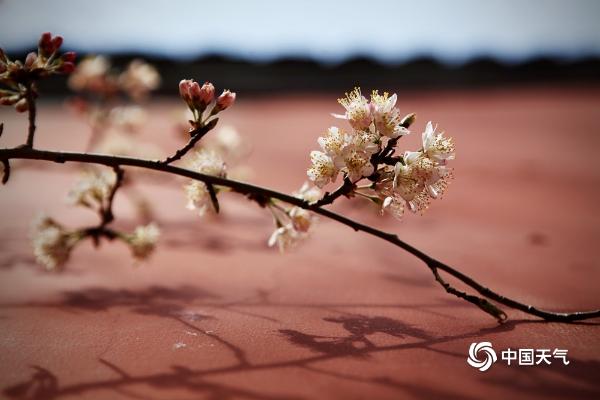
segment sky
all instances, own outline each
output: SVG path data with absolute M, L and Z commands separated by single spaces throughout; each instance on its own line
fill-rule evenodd
M 16 51 L 31 47 L 44 30 L 65 36 L 65 47 L 87 53 L 115 53 L 132 52 L 184 59 L 210 54 L 216 54 L 260 62 L 286 57 L 307 57 L 325 63 L 336 63 L 355 56 L 368 56 L 383 62 L 398 63 L 421 56 L 431 56 L 443 62 L 457 65 L 478 56 L 490 56 L 505 62 L 518 62 L 537 56 L 549 56 L 568 59 L 600 55 L 600 0 L 509 0 L 399 1 L 381 0 L 341 1 L 337 0 L 301 1 L 268 0 L 250 1 L 239 0 L 219 1 L 167 0 L 0 0 L 0 46 L 9 51 Z

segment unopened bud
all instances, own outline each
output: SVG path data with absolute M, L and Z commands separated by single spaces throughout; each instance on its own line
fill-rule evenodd
M 25 61 L 24 66 L 26 69 L 31 69 L 33 65 L 37 59 L 37 54 L 34 52 L 30 52 L 26 57 Z
M 235 93 L 228 90 L 224 90 L 222 94 L 218 97 L 215 109 L 219 112 L 228 108 L 234 103 L 236 97 Z
M 75 64 L 72 62 L 65 62 L 59 67 L 58 72 L 59 72 L 63 74 L 68 74 L 72 73 L 75 69 Z
M 52 52 L 52 36 L 50 32 L 46 32 L 41 35 L 38 45 L 39 51 L 42 56 L 49 56 Z
M 190 91 L 193 80 L 181 80 L 179 84 L 179 89 L 180 95 L 185 102 L 186 102 L 191 109 L 192 105 L 192 99 Z
M 52 39 L 53 52 L 56 51 L 62 46 L 63 40 L 62 36 L 58 35 L 53 38 Z
M 193 82 L 190 84 L 189 91 L 192 102 L 195 106 L 199 103 L 200 103 L 201 95 L 201 89 L 198 83 L 199 82 Z
M 28 110 L 29 109 L 29 105 L 27 101 L 28 100 L 24 98 L 20 100 L 15 104 L 15 108 L 17 112 L 24 112 Z
M 213 84 L 209 82 L 205 82 L 202 86 L 200 92 L 200 98 L 205 107 L 209 104 L 214 100 L 215 90 L 215 88 Z
M 74 62 L 76 59 L 76 53 L 71 51 L 63 54 L 62 57 L 61 57 L 63 61 L 68 62 Z

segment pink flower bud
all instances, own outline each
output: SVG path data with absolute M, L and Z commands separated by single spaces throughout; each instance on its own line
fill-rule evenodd
M 39 42 L 39 47 L 44 47 L 51 43 L 52 37 L 52 36 L 50 32 L 44 32 L 41 36 Z
M 190 91 L 191 98 L 194 105 L 198 105 L 201 101 L 200 102 L 201 96 L 201 90 L 199 85 L 198 82 L 192 82 L 190 86 L 189 93 Z
M 68 74 L 72 73 L 75 69 L 75 64 L 72 62 L 65 62 L 59 67 L 58 72 L 59 72 L 63 74 Z
M 179 89 L 180 95 L 184 101 L 189 104 L 191 103 L 191 99 L 190 88 L 193 81 L 191 80 L 181 80 L 179 84 Z
M 205 107 L 209 104 L 214 100 L 215 92 L 215 88 L 213 84 L 209 82 L 205 82 L 202 86 L 201 88 L 200 95 L 201 100 Z
M 40 55 L 44 56 L 48 56 L 52 54 L 53 52 L 52 36 L 50 32 L 46 32 L 41 35 L 38 45 L 40 53 Z
M 34 52 L 30 52 L 26 57 L 24 65 L 26 69 L 31 69 L 33 65 L 37 59 L 37 54 Z
M 63 42 L 63 40 L 62 36 L 58 35 L 53 38 L 52 39 L 53 52 L 57 51 L 61 46 Z
M 20 100 L 15 104 L 15 108 L 17 112 L 24 112 L 28 110 L 29 109 L 29 105 L 26 99 L 24 98 Z
M 74 62 L 76 59 L 76 53 L 71 51 L 72 52 L 67 52 L 62 55 L 62 60 L 66 62 Z
M 216 106 L 219 111 L 225 110 L 226 109 L 231 106 L 234 102 L 237 94 L 228 90 L 224 90 L 222 94 L 218 97 Z

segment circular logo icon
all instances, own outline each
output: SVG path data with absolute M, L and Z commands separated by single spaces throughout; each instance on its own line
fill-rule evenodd
M 478 343 L 471 343 L 469 350 L 469 355 L 467 361 L 468 364 L 473 367 L 479 369 L 479 371 L 483 372 L 489 369 L 493 363 L 497 361 L 497 356 L 490 342 L 480 342 Z

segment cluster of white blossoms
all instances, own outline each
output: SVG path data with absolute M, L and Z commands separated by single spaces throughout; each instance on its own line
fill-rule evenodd
M 68 229 L 50 217 L 41 216 L 34 221 L 32 228 L 32 241 L 37 261 L 49 270 L 59 270 L 67 262 L 74 247 L 86 237 L 93 237 L 96 241 L 100 235 L 104 235 L 111 239 L 121 240 L 130 248 L 134 257 L 139 260 L 147 259 L 154 250 L 159 237 L 160 231 L 155 223 L 136 227 L 132 234 L 109 229 L 104 225 L 113 219 L 107 220 L 107 215 L 112 215 L 111 194 L 116 183 L 115 174 L 106 171 L 90 170 L 84 173 L 81 178 L 68 193 L 67 200 L 69 204 L 87 208 L 97 213 L 101 219 L 101 224 L 95 226 L 72 230 Z
M 113 69 L 108 58 L 101 56 L 89 56 L 82 60 L 71 75 L 68 82 L 70 88 L 75 91 L 80 92 L 84 91 L 102 96 L 110 96 L 115 94 L 120 91 L 137 101 L 145 99 L 149 93 L 159 87 L 161 80 L 159 73 L 153 66 L 139 59 L 133 60 L 123 72 L 119 73 Z
M 338 101 L 346 110 L 345 114 L 333 116 L 347 120 L 352 128 L 349 132 L 333 126 L 317 141 L 322 150 L 310 152 L 312 164 L 306 174 L 320 188 L 335 181 L 340 172 L 352 185 L 352 190 L 344 195 L 355 194 L 375 202 L 398 218 L 402 217 L 406 205 L 413 212 L 425 211 L 431 200 L 442 195 L 452 177 L 452 169 L 447 166 L 447 162 L 456 156 L 452 138 L 444 137 L 443 133 L 438 133 L 430 121 L 422 135 L 422 148 L 417 151 L 407 151 L 400 155 L 395 155 L 397 143 L 400 137 L 409 134 L 408 128 L 415 118 L 413 113 L 402 118 L 396 106 L 397 95 L 381 94 L 373 90 L 369 101 L 357 88 Z M 364 179 L 371 182 L 366 185 L 356 185 Z
M 283 252 L 296 246 L 299 242 L 307 237 L 317 218 L 313 213 L 300 207 L 295 206 L 291 207 L 285 207 L 277 203 L 271 202 L 269 206 L 275 222 L 276 228 L 268 240 L 268 245 L 271 247 L 277 245 L 280 251 Z M 293 193 L 294 196 L 305 201 L 310 204 L 313 204 L 320 200 L 322 196 L 321 190 L 305 182 L 298 192 Z
M 139 260 L 143 260 L 147 258 L 151 255 L 155 248 L 160 235 L 160 231 L 158 227 L 155 223 L 149 223 L 151 224 L 136 227 L 133 233 L 124 236 L 126 241 L 129 245 L 134 257 Z
M 310 155 L 312 164 L 307 173 L 309 178 L 319 187 L 323 187 L 329 183 L 334 182 L 340 172 L 353 182 L 372 175 L 376 167 L 371 161 L 372 156 L 381 151 L 388 141 L 410 133 L 402 124 L 403 120 L 400 116 L 399 111 L 395 106 L 397 98 L 396 94 L 389 96 L 387 92 L 380 96 L 376 90 L 372 93 L 370 102 L 363 95 L 358 87 L 338 101 L 347 110 L 344 115 L 333 114 L 335 117 L 348 120 L 353 130 L 347 131 L 334 126 L 328 129 L 324 136 L 318 138 L 321 151 L 312 151 Z
M 95 170 L 90 170 L 83 173 L 82 177 L 76 183 L 72 189 L 68 193 L 67 198 L 68 204 L 81 206 L 93 209 L 98 209 L 104 207 L 104 202 L 108 197 L 111 189 L 115 182 L 115 178 L 114 174 L 107 171 L 99 172 Z
M 201 149 L 194 154 L 188 168 L 198 173 L 220 177 L 226 177 L 226 165 L 221 156 L 213 150 Z M 197 211 L 202 217 L 211 206 L 212 201 L 208 186 L 203 182 L 193 180 L 184 186 L 184 191 L 187 198 L 187 204 L 186 208 Z M 215 194 L 221 188 L 215 187 Z
M 48 216 L 40 215 L 34 221 L 32 225 L 31 237 L 35 256 L 37 261 L 49 270 L 56 270 L 61 268 L 68 260 L 72 250 L 80 237 L 77 233 L 68 231 L 61 225 Z

